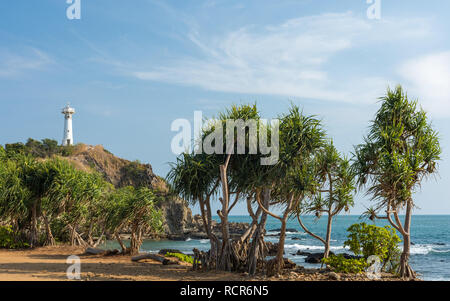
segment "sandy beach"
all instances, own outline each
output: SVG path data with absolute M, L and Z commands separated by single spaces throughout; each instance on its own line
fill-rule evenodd
M 307 270 L 303 272 L 295 271 L 290 272 L 280 277 L 267 278 L 264 276 L 250 277 L 244 273 L 211 272 L 204 272 L 192 271 L 189 264 L 183 263 L 176 265 L 163 265 L 157 261 L 149 260 L 138 262 L 132 262 L 130 256 L 115 255 L 117 256 L 83 255 L 85 249 L 76 247 L 65 246 L 43 247 L 30 250 L 10 250 L 0 249 L 0 281 L 68 281 L 66 271 L 69 266 L 66 262 L 67 256 L 76 255 L 81 258 L 81 280 L 88 281 L 250 281 L 254 280 L 311 281 L 326 281 L 333 280 L 328 273 L 320 273 Z M 347 281 L 351 280 L 366 281 L 370 280 L 364 275 L 350 275 L 340 274 L 340 280 Z M 382 281 L 400 280 L 389 275 L 383 275 Z
M 75 247 L 65 246 L 58 246 L 56 247 L 43 247 L 32 250 L 0 250 L 0 281 L 62 281 L 67 280 L 66 271 L 69 266 L 66 262 L 67 257 L 71 255 L 76 255 L 80 257 L 81 261 L 81 280 L 94 280 L 103 281 L 107 280 L 142 281 L 177 281 L 181 280 L 188 281 L 203 280 L 207 281 L 224 280 L 234 280 L 238 281 L 249 280 L 238 274 L 209 272 L 205 273 L 189 271 L 189 264 L 171 265 L 165 266 L 158 262 L 150 260 L 146 260 L 138 263 L 132 262 L 130 256 L 87 256 L 83 255 L 84 249 Z

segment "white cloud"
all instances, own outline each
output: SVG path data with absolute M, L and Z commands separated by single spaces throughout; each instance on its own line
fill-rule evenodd
M 0 50 L 0 78 L 14 78 L 23 74 L 26 72 L 34 70 L 40 70 L 52 62 L 48 55 L 37 49 L 33 48 L 26 54 L 21 54 L 13 53 L 10 51 L 4 50 Z
M 409 94 L 419 98 L 419 102 L 425 110 L 429 111 L 433 116 L 440 117 L 450 117 L 450 51 L 431 54 L 410 60 L 402 64 L 400 71 L 400 75 L 407 81 Z
M 377 22 L 354 16 L 351 12 L 342 14 L 325 14 L 291 19 L 281 24 L 263 27 L 250 26 L 219 36 L 204 38 L 194 31 L 188 37 L 201 53 L 202 57 L 186 57 L 180 58 L 169 65 L 146 68 L 129 72 L 130 75 L 142 80 L 160 81 L 203 88 L 207 90 L 251 94 L 266 94 L 334 101 L 344 101 L 351 102 L 372 101 L 385 91 L 388 81 L 377 74 L 357 74 L 349 75 L 346 70 L 330 72 L 331 60 L 340 54 L 362 47 L 370 48 L 381 43 L 425 36 L 430 31 L 425 20 L 412 19 L 391 21 L 387 18 Z

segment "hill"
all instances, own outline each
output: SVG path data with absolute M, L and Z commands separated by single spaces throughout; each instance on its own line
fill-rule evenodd
M 164 222 L 164 229 L 165 235 L 169 237 L 176 236 L 182 236 L 185 232 L 189 232 L 193 225 L 193 220 L 192 213 L 186 201 L 168 193 L 168 187 L 165 181 L 160 177 L 155 175 L 150 164 L 143 164 L 138 161 L 131 161 L 117 157 L 107 150 L 101 145 L 94 146 L 82 144 L 64 147 L 58 145 L 56 141 L 49 139 L 44 139 L 40 141 L 29 139 L 26 144 L 20 143 L 10 144 L 6 144 L 5 148 L 7 152 L 18 152 L 27 153 L 39 158 L 45 159 L 56 156 L 69 161 L 78 169 L 89 172 L 96 171 L 103 175 L 105 179 L 116 187 L 133 186 L 138 187 L 145 186 L 155 190 L 162 196 L 162 201 L 157 205 L 162 209 Z

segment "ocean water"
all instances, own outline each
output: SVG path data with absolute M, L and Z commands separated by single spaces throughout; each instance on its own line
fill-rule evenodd
M 412 219 L 411 239 L 412 243 L 410 263 L 414 270 L 420 274 L 421 279 L 435 281 L 439 280 L 450 281 L 450 215 L 414 215 Z M 320 252 L 324 250 L 323 244 L 310 236 L 303 231 L 297 221 L 293 219 L 288 222 L 287 227 L 295 229 L 299 232 L 288 232 L 285 244 L 286 256 L 298 264 L 308 268 L 319 268 L 321 265 L 304 263 L 305 257 L 292 255 L 299 250 L 311 252 Z M 354 223 L 359 223 L 363 221 L 381 226 L 388 225 L 387 221 L 381 220 L 374 222 L 367 220 L 362 220 L 357 216 L 346 215 L 335 217 L 332 229 L 332 236 L 331 249 L 334 253 L 351 252 L 342 246 L 347 237 L 347 228 Z M 209 250 L 209 240 L 199 240 L 189 239 L 185 241 L 158 241 L 146 240 L 143 244 L 141 249 L 145 252 L 156 252 L 164 248 L 177 249 L 186 253 L 192 253 L 192 249 Z M 324 237 L 326 229 L 326 218 L 317 220 L 312 216 L 305 216 L 303 220 L 306 226 L 314 233 Z M 280 228 L 280 222 L 269 216 L 266 228 L 269 234 L 276 234 L 272 230 Z M 230 222 L 250 222 L 250 218 L 246 216 L 230 216 Z M 266 237 L 266 241 L 278 242 L 278 237 Z M 115 242 L 109 242 L 110 248 Z

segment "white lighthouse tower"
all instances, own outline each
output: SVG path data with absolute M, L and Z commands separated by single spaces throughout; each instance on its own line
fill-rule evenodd
M 62 110 L 62 114 L 64 114 L 65 118 L 64 128 L 64 132 L 62 144 L 63 146 L 72 145 L 74 144 L 73 140 L 72 119 L 72 115 L 75 114 L 75 109 L 70 107 L 69 102 Z

